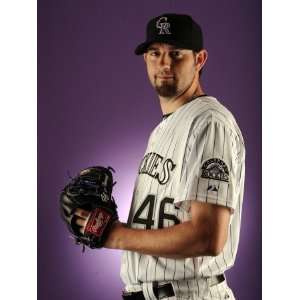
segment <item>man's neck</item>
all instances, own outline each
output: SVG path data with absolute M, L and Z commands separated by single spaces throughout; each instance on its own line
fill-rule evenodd
M 205 94 L 201 87 L 202 86 L 198 83 L 196 87 L 193 87 L 193 85 L 188 89 L 181 94 L 178 95 L 172 98 L 167 98 L 159 96 L 160 103 L 162 112 L 164 115 L 167 114 L 171 113 L 177 110 L 178 108 L 187 103 L 198 96 L 204 95 Z

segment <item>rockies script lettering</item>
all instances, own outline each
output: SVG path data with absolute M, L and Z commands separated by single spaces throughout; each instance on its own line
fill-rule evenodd
M 159 183 L 163 185 L 167 183 L 169 181 L 171 173 L 174 169 L 176 165 L 175 164 L 170 158 L 165 159 L 160 155 L 156 153 L 152 152 L 146 154 L 142 160 L 142 161 L 139 168 L 139 174 L 146 174 L 158 180 Z

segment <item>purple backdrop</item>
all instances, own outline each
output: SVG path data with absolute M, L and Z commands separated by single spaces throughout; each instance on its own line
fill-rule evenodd
M 80 169 L 90 165 L 112 165 L 116 170 L 115 197 L 118 201 L 120 218 L 125 222 L 128 213 L 135 176 L 139 162 L 144 152 L 149 133 L 161 118 L 161 113 L 157 98 L 148 81 L 142 59 L 133 54 L 134 47 L 144 39 L 145 25 L 149 18 L 165 12 L 189 13 L 203 26 L 205 45 L 210 55 L 203 74 L 203 82 L 206 93 L 216 97 L 234 113 L 243 133 L 247 148 L 246 181 L 240 244 L 235 266 L 227 274 L 228 281 L 238 299 L 261 299 L 261 4 L 260 0 L 244 1 L 237 0 L 183 1 L 115 1 L 39 0 L 38 5 L 38 300 L 87 299 L 91 300 L 110 299 L 120 299 L 122 284 L 119 276 L 120 252 L 108 250 L 88 250 L 82 255 L 80 247 L 75 247 L 58 215 L 58 197 L 60 190 L 68 180 L 67 171 L 74 174 Z

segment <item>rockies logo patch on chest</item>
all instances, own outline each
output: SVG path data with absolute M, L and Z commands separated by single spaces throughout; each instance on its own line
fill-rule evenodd
M 229 182 L 229 173 L 228 168 L 224 161 L 220 159 L 216 158 L 212 158 L 212 159 L 207 160 L 203 163 L 202 168 L 201 167 L 202 171 L 201 177 L 211 179 Z

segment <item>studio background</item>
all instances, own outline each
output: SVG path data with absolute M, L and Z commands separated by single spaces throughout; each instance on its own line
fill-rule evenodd
M 235 266 L 226 273 L 229 284 L 238 299 L 261 299 L 261 4 L 260 0 L 162 1 L 120 1 L 38 0 L 38 299 L 43 300 L 121 299 L 122 284 L 119 274 L 121 252 L 112 250 L 88 250 L 83 254 L 70 238 L 58 212 L 58 194 L 69 179 L 68 174 L 74 175 L 82 168 L 94 165 L 113 166 L 116 171 L 115 176 L 117 183 L 113 192 L 118 203 L 120 219 L 126 222 L 130 205 L 134 182 L 139 163 L 144 153 L 149 134 L 161 119 L 161 112 L 157 96 L 148 81 L 142 57 L 135 56 L 133 52 L 137 44 L 144 41 L 146 23 L 151 17 L 167 12 L 190 14 L 202 27 L 204 35 L 204 45 L 209 54 L 202 77 L 202 82 L 206 93 L 219 99 L 235 116 L 242 131 L 246 145 L 246 178 L 240 242 Z

